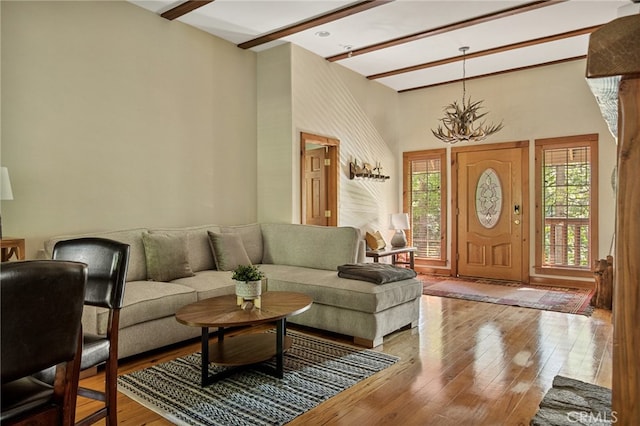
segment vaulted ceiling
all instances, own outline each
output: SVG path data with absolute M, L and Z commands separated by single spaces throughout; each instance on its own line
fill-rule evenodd
M 240 48 L 261 51 L 286 42 L 292 43 L 400 92 L 418 89 L 460 80 L 463 74 L 461 46 L 469 46 L 465 56 L 465 73 L 469 79 L 584 58 L 587 52 L 589 34 L 600 26 L 620 16 L 640 13 L 640 3 L 629 0 L 545 0 L 539 1 L 501 0 L 387 0 L 365 1 L 323 0 L 261 0 L 161 1 L 128 0 L 166 19 L 176 20 L 195 27 L 235 44 Z

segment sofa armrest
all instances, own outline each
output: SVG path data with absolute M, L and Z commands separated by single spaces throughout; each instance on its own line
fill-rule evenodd
M 366 241 L 364 240 L 359 241 L 357 256 L 357 262 L 355 263 L 364 263 L 366 259 Z

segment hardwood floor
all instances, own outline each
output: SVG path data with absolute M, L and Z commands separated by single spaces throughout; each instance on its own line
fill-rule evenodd
M 553 378 L 558 374 L 611 388 L 612 344 L 611 312 L 597 309 L 591 317 L 430 296 L 422 296 L 420 327 L 398 332 L 386 337 L 383 345 L 375 349 L 401 357 L 400 362 L 347 390 L 294 420 L 288 425 L 528 425 L 545 393 L 551 386 Z M 171 423 L 119 393 L 118 405 L 119 425 L 167 425 Z M 199 350 L 198 340 L 162 351 L 122 361 L 118 371 L 123 374 Z M 98 403 L 79 398 L 77 412 L 78 418 L 97 407 Z M 346 337 L 306 329 L 302 331 L 339 341 L 350 343 Z M 82 386 L 95 387 L 103 380 L 103 373 L 81 380 Z

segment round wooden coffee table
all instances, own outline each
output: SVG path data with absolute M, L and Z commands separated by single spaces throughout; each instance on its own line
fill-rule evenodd
M 278 292 L 272 291 L 262 294 L 262 309 L 244 310 L 237 306 L 235 295 L 226 295 L 202 300 L 180 308 L 175 315 L 177 321 L 188 326 L 201 327 L 202 331 L 201 343 L 202 357 L 202 387 L 233 374 L 240 367 L 257 364 L 276 357 L 276 369 L 270 369 L 265 366 L 259 367 L 279 378 L 283 378 L 283 354 L 291 345 L 291 339 L 286 336 L 286 318 L 303 312 L 309 309 L 313 300 L 305 294 L 292 292 Z M 256 325 L 268 322 L 276 322 L 276 333 L 258 333 L 246 334 L 224 338 L 226 328 Z M 230 368 L 213 375 L 208 375 L 208 366 L 210 362 Z M 216 342 L 209 343 L 209 327 L 218 327 Z

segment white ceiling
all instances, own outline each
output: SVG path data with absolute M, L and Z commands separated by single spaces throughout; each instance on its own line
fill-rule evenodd
M 252 47 L 253 51 L 260 51 L 288 41 L 370 78 L 378 74 L 395 71 L 394 75 L 372 78 L 397 91 L 404 91 L 458 80 L 462 77 L 461 46 L 469 46 L 466 62 L 466 78 L 472 78 L 554 62 L 574 59 L 586 56 L 590 30 L 620 16 L 639 13 L 640 5 L 629 0 L 508 1 L 478 0 L 397 0 L 376 2 L 377 6 Z M 362 2 L 334 0 L 215 0 L 177 18 L 181 22 L 201 29 L 237 45 L 288 27 Z M 172 9 L 186 1 L 158 1 L 128 0 L 133 3 L 159 15 Z M 429 31 L 433 33 L 388 47 L 364 52 L 359 50 L 387 41 Z M 507 16 L 478 19 L 482 16 L 534 4 L 540 6 L 522 12 L 502 14 Z M 404 68 L 444 60 L 449 62 L 398 73 Z M 560 36 L 553 40 L 547 38 L 572 31 L 571 36 Z M 318 36 L 322 32 L 328 32 L 329 36 Z

